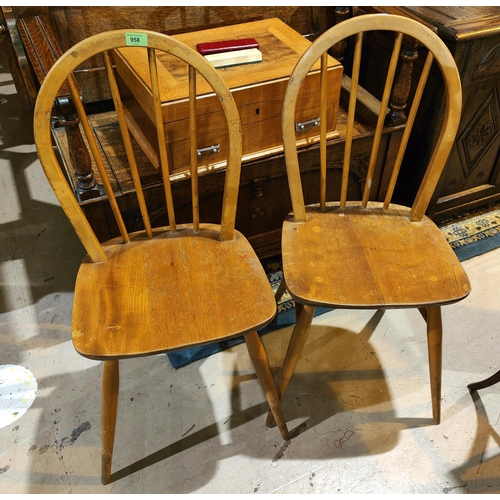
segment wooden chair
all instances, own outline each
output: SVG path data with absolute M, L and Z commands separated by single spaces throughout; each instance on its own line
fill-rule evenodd
M 34 130 L 38 155 L 47 177 L 60 203 L 88 253 L 81 265 L 76 279 L 72 323 L 72 336 L 75 349 L 84 357 L 103 361 L 102 400 L 102 482 L 106 485 L 110 480 L 118 398 L 119 359 L 156 354 L 244 335 L 249 353 L 271 409 L 284 439 L 289 437 L 266 354 L 257 331 L 272 320 L 276 312 L 273 293 L 263 269 L 248 241 L 234 229 L 241 162 L 241 129 L 238 111 L 230 92 L 214 68 L 194 50 L 166 35 L 144 30 L 134 30 L 133 35 L 146 46 L 135 48 L 148 58 L 160 147 L 169 226 L 152 229 L 124 113 L 113 68 L 114 50 L 128 45 L 127 30 L 118 30 L 95 35 L 77 44 L 58 59 L 41 86 L 34 113 Z M 105 189 L 122 236 L 101 244 L 95 236 L 63 174 L 51 141 L 51 118 L 58 89 L 65 84 L 69 89 L 89 148 L 93 155 L 92 160 Z M 128 235 L 120 213 L 120 200 L 114 195 L 105 158 L 94 135 L 78 95 L 77 85 L 72 72 L 83 62 L 98 54 L 102 55 L 122 136 L 115 147 L 125 149 L 144 221 L 144 230 Z M 159 98 L 159 86 L 166 84 L 157 80 L 156 55 L 162 52 L 185 61 L 190 83 L 190 136 L 193 224 L 176 224 L 170 182 Z M 200 222 L 198 214 L 197 125 L 197 107 L 203 99 L 196 99 L 196 90 L 203 78 L 217 96 L 227 121 L 228 135 L 228 156 L 221 224 Z
M 460 78 L 452 56 L 442 41 L 423 25 L 403 17 L 377 14 L 360 16 L 340 23 L 320 36 L 305 53 L 295 68 L 285 94 L 282 117 L 285 156 L 293 209 L 283 224 L 282 249 L 284 278 L 287 289 L 297 304 L 297 320 L 281 370 L 278 387 L 281 397 L 285 394 L 307 337 L 316 307 L 375 309 L 418 308 L 427 322 L 427 330 L 433 417 L 436 424 L 440 422 L 442 351 L 441 306 L 459 301 L 467 296 L 470 290 L 469 280 L 456 256 L 434 223 L 424 215 L 449 153 L 459 124 L 462 102 Z M 305 206 L 295 141 L 294 108 L 304 78 L 312 64 L 320 58 L 325 62 L 328 49 L 348 37 L 353 37 L 354 53 L 340 201 L 330 202 L 326 200 L 326 149 L 324 138 L 320 148 L 321 171 L 320 204 Z M 355 113 L 363 39 L 366 33 L 374 30 L 394 31 L 394 43 L 375 133 L 362 200 L 347 200 L 347 183 L 351 159 L 352 129 Z M 372 202 L 371 183 L 402 41 L 404 36 L 413 37 L 429 50 L 408 116 L 396 162 L 385 187 L 386 194 L 383 202 Z M 446 112 L 441 131 L 416 198 L 410 208 L 391 203 L 401 164 L 429 72 L 434 60 L 437 64 L 445 81 Z M 325 91 L 321 90 L 321 102 L 326 103 Z M 268 415 L 267 425 L 272 425 L 272 416 Z

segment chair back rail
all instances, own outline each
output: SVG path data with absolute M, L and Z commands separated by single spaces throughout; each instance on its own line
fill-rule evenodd
M 453 57 L 447 47 L 434 33 L 419 22 L 399 16 L 372 14 L 357 17 L 344 21 L 321 35 L 305 53 L 293 71 L 284 99 L 282 122 L 285 155 L 294 217 L 295 221 L 305 221 L 305 207 L 293 127 L 296 100 L 306 75 L 316 61 L 324 56 L 331 47 L 350 37 L 354 37 L 354 51 L 348 114 L 347 119 L 343 167 L 340 195 L 340 207 L 346 207 L 355 114 L 364 34 L 371 31 L 382 30 L 395 32 L 394 43 L 378 115 L 361 204 L 364 209 L 368 206 L 376 162 L 378 157 L 387 109 L 395 78 L 398 60 L 404 35 L 418 39 L 429 51 L 420 77 L 391 175 L 383 208 L 389 208 L 408 142 L 428 76 L 433 62 L 437 63 L 444 77 L 446 95 L 445 126 L 442 128 L 409 215 L 411 221 L 422 220 L 450 152 L 458 128 L 462 105 L 462 94 L 460 78 Z M 320 187 L 320 208 L 326 209 L 326 139 L 322 133 L 320 151 L 321 176 Z M 323 102 L 323 89 L 320 96 Z
M 38 155 L 50 183 L 63 209 L 69 218 L 92 260 L 98 262 L 106 260 L 106 254 L 88 222 L 64 175 L 52 146 L 50 119 L 53 105 L 59 89 L 62 85 L 68 85 L 81 125 L 110 204 L 124 243 L 130 242 L 130 238 L 100 152 L 98 143 L 79 95 L 79 91 L 73 72 L 88 59 L 102 53 L 123 144 L 138 200 L 146 235 L 151 238 L 153 233 L 131 140 L 113 68 L 113 50 L 128 46 L 126 36 L 131 30 L 117 30 L 98 34 L 76 45 L 57 60 L 44 81 L 35 107 L 34 120 L 34 129 Z M 161 106 L 156 61 L 158 51 L 163 51 L 186 62 L 189 76 L 190 120 L 190 148 L 192 191 L 193 230 L 200 231 L 198 192 L 196 79 L 198 74 L 210 84 L 221 105 L 227 121 L 228 137 L 228 154 L 220 230 L 220 240 L 233 239 L 241 162 L 241 127 L 238 110 L 231 93 L 212 65 L 200 55 L 182 43 L 166 35 L 144 30 L 133 30 L 137 34 L 147 36 L 147 51 L 161 164 L 161 170 L 165 191 L 165 197 L 169 224 L 168 228 L 172 233 L 177 230 Z M 136 50 L 144 50 L 143 46 Z

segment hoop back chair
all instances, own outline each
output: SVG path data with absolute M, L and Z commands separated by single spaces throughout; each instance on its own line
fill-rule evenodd
M 271 321 L 277 312 L 273 293 L 263 269 L 248 241 L 234 228 L 241 162 L 241 129 L 238 111 L 231 93 L 215 69 L 196 51 L 168 36 L 146 30 L 133 30 L 147 39 L 147 46 L 135 48 L 147 52 L 158 136 L 164 137 L 156 62 L 156 54 L 162 51 L 185 62 L 189 76 L 190 144 L 193 220 L 192 224 L 176 224 L 165 143 L 159 139 L 162 173 L 169 226 L 152 229 L 113 67 L 113 50 L 127 46 L 125 29 L 95 35 L 77 44 L 57 60 L 41 86 L 34 113 L 34 128 L 37 151 L 45 173 L 62 207 L 87 251 L 76 278 L 72 322 L 72 337 L 75 350 L 84 357 L 103 361 L 102 398 L 102 481 L 105 485 L 110 479 L 118 399 L 119 359 L 157 354 L 243 335 L 251 358 L 269 404 L 284 439 L 289 437 L 266 354 L 257 330 Z M 65 178 L 52 144 L 51 135 L 51 115 L 57 92 L 62 85 L 68 85 L 84 133 L 122 235 L 101 244 L 96 237 Z M 142 214 L 145 229 L 129 234 L 126 230 L 102 155 L 77 90 L 73 72 L 82 62 L 101 53 L 104 62 L 121 135 Z M 222 213 L 220 224 L 199 221 L 196 133 L 197 113 L 196 85 L 199 78 L 204 78 L 218 98 L 227 121 L 228 155 Z
M 359 16 L 338 24 L 319 37 L 303 55 L 293 71 L 285 94 L 282 115 L 282 127 L 286 164 L 293 209 L 283 224 L 282 247 L 284 282 L 297 307 L 297 319 L 281 370 L 278 386 L 281 398 L 285 393 L 306 340 L 316 307 L 373 309 L 418 308 L 427 322 L 427 330 L 433 417 L 436 424 L 440 422 L 442 355 L 442 333 L 441 306 L 459 301 L 469 295 L 470 283 L 459 261 L 438 228 L 425 214 L 455 138 L 460 118 L 462 99 L 460 79 L 454 60 L 444 43 L 433 33 L 418 22 L 397 16 L 377 14 Z M 296 100 L 305 76 L 314 62 L 320 59 L 326 62 L 327 51 L 337 43 L 350 37 L 354 38 L 352 82 L 347 121 L 340 201 L 326 201 L 326 168 L 327 150 L 323 129 L 320 148 L 321 179 L 319 204 L 305 206 L 301 183 L 293 120 Z M 362 53 L 363 39 L 366 33 L 375 30 L 394 31 L 394 45 L 375 129 L 372 149 L 361 200 L 347 200 L 351 148 Z M 395 76 L 403 36 L 413 37 L 429 50 L 414 97 L 388 184 L 384 201 L 372 201 L 370 190 L 388 103 Z M 435 60 L 441 72 L 445 85 L 446 108 L 439 136 L 412 207 L 393 204 L 391 200 L 402 162 L 431 66 Z M 321 91 L 322 111 L 326 102 L 326 85 Z M 267 424 L 272 426 L 272 415 L 268 416 Z

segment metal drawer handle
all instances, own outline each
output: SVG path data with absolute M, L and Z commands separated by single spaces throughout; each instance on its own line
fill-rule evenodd
M 220 144 L 216 144 L 218 145 L 213 145 L 208 147 L 197 149 L 197 155 L 198 157 L 219 153 L 220 151 Z
M 319 126 L 320 122 L 320 118 L 319 117 L 308 121 L 296 123 L 296 127 L 295 128 L 296 132 L 300 132 L 306 130 Z

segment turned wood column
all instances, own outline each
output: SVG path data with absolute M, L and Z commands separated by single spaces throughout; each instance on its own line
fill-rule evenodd
M 66 96 L 56 98 L 55 106 L 58 123 L 65 128 L 68 144 L 68 151 L 71 165 L 75 172 L 77 197 L 81 201 L 97 197 L 101 195 L 101 190 L 94 177 L 90 155 L 80 130 L 79 125 L 80 121 L 73 104 L 70 98 Z
M 334 58 L 340 62 L 343 62 L 345 52 L 347 45 L 348 40 L 345 39 L 330 48 L 330 53 Z M 342 6 L 340 7 L 335 7 L 334 14 L 334 24 L 336 25 L 343 21 L 347 20 L 351 16 L 350 11 L 350 7 Z
M 408 98 L 410 94 L 413 68 L 414 61 L 418 58 L 418 49 L 419 42 L 408 36 L 404 36 L 403 41 L 403 47 L 400 54 L 400 61 L 390 101 L 390 111 L 386 118 L 386 125 L 391 126 L 395 126 L 405 124 L 407 120 L 406 111 Z
M 104 194 L 102 187 L 97 184 L 93 174 L 90 156 L 79 127 L 79 119 L 71 99 L 69 88 L 65 82 L 58 93 L 54 107 L 57 121 L 66 129 L 69 155 L 75 177 L 75 194 L 80 201 L 98 197 Z M 38 82 L 41 85 L 50 69 L 56 61 L 63 53 L 51 28 L 44 16 L 35 16 L 19 19 L 17 25 L 21 37 Z

